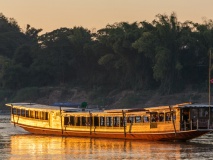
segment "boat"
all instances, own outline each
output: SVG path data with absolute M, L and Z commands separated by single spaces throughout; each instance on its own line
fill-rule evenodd
M 11 122 L 14 126 L 18 126 L 33 134 L 72 137 L 106 138 L 117 139 L 143 140 L 160 141 L 186 141 L 203 135 L 213 131 L 213 105 L 209 105 L 185 103 L 166 106 L 162 106 L 141 108 L 119 109 L 111 109 L 105 110 L 96 108 L 80 107 L 68 107 L 44 105 L 33 103 L 9 103 L 5 105 L 11 108 Z

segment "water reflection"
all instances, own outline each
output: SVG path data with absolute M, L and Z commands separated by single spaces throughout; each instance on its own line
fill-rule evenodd
M 10 155 L 10 160 L 25 159 L 49 159 L 53 160 L 66 159 L 194 159 L 192 158 L 201 159 L 209 159 L 213 157 L 213 145 L 209 144 L 191 143 L 183 143 L 161 142 L 152 142 L 132 141 L 116 140 L 100 139 L 78 138 L 53 137 L 49 136 L 23 135 L 15 135 L 10 137 L 10 146 L 8 155 Z
M 31 160 L 54 160 L 87 159 L 99 159 L 103 160 L 108 159 L 152 159 L 170 159 L 168 160 L 177 159 L 212 159 L 213 155 L 213 134 L 206 135 L 186 143 L 160 142 L 154 142 L 114 140 L 110 139 L 100 139 L 78 138 L 69 138 L 61 137 L 43 136 L 31 135 L 26 132 L 20 128 L 16 127 L 9 123 L 10 117 L 0 115 L 0 159 L 5 160 L 24 160 L 22 159 Z

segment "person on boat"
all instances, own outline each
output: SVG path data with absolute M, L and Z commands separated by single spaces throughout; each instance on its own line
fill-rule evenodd
M 160 122 L 164 121 L 163 120 L 163 116 L 164 115 L 160 114 L 159 119 Z
M 184 113 L 183 116 L 183 120 L 184 122 L 188 122 L 189 116 L 187 113 Z
M 88 122 L 85 123 L 86 126 L 90 126 L 90 123 Z
M 166 121 L 170 121 L 170 115 L 168 114 L 166 114 Z
M 151 121 L 154 122 L 156 122 L 156 118 L 155 115 L 152 115 Z
M 155 115 L 155 122 L 158 122 L 159 119 L 157 115 Z
M 205 111 L 205 117 L 208 117 L 208 111 Z
M 146 119 L 147 121 L 148 122 L 149 122 L 149 118 L 148 115 Z

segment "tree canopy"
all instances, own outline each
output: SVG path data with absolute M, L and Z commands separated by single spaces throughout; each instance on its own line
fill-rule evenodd
M 175 13 L 169 15 L 165 15 L 159 14 L 151 23 L 144 21 L 131 23 L 125 22 L 115 23 L 99 30 L 94 33 L 84 27 L 60 28 L 44 34 L 41 34 L 42 29 L 37 29 L 27 24 L 26 31 L 22 31 L 15 20 L 7 18 L 2 14 L 0 14 L 0 80 L 1 88 L 12 89 L 18 89 L 26 87 L 56 86 L 61 84 L 74 85 L 80 85 L 90 87 L 116 87 L 120 89 L 132 89 L 136 90 L 147 89 L 158 89 L 163 94 L 168 94 L 177 92 L 189 86 L 204 87 L 208 80 L 208 54 L 213 45 L 213 24 L 212 20 L 206 21 L 202 24 L 195 23 L 191 21 L 179 22 Z

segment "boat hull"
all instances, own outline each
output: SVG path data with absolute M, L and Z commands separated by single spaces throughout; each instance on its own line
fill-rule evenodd
M 141 140 L 161 141 L 175 141 L 173 140 L 182 141 L 186 141 L 203 135 L 211 131 L 209 130 L 194 130 L 174 132 L 155 132 L 131 133 L 113 132 L 102 132 L 86 131 L 66 130 L 54 129 L 48 128 L 44 128 L 32 126 L 25 125 L 21 124 L 16 124 L 20 127 L 31 133 L 35 134 L 44 135 L 64 136 L 69 137 L 82 137 L 97 138 L 101 138 L 120 139 Z

